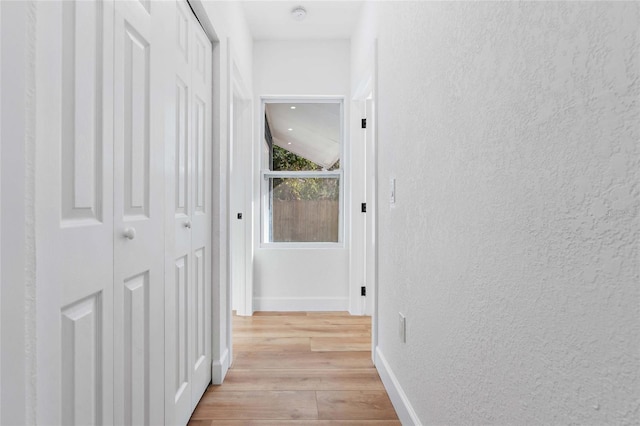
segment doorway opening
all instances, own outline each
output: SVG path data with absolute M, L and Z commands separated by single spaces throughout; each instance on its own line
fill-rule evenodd
M 229 312 L 234 363 L 229 375 L 241 374 L 245 361 L 266 370 L 282 365 L 282 354 L 287 353 L 305 360 L 287 362 L 298 366 L 313 365 L 314 357 L 340 357 L 349 352 L 357 352 L 356 358 L 364 356 L 370 364 L 375 357 L 375 324 L 371 316 L 375 311 L 375 264 L 376 162 L 375 152 L 374 75 L 372 71 L 355 96 L 346 105 L 344 98 L 264 97 L 254 108 L 254 138 L 245 141 L 244 154 L 244 187 L 251 195 L 245 198 L 241 209 L 231 208 L 229 221 L 251 221 L 251 227 L 245 227 L 244 244 L 251 244 L 250 255 L 244 257 L 245 266 L 253 275 L 251 280 L 245 279 L 244 303 L 237 304 L 236 286 L 232 281 L 234 306 L 249 306 L 243 314 Z M 307 129 L 291 116 L 315 104 L 339 104 L 339 136 L 336 157 L 331 145 L 313 144 L 313 138 L 302 138 L 301 147 L 293 136 L 297 129 Z M 318 231 L 304 234 L 311 227 L 302 225 L 313 209 L 296 206 L 299 216 L 284 216 L 284 201 L 292 204 L 317 203 L 303 186 L 308 181 L 321 200 L 334 202 L 328 222 L 338 226 L 323 234 Z M 362 273 L 362 281 L 351 281 L 353 239 L 352 228 L 353 218 L 365 214 L 367 220 L 361 220 L 360 250 L 362 255 L 357 267 Z M 323 294 L 308 289 L 325 289 L 336 283 L 343 284 L 341 293 Z M 335 267 L 328 267 L 326 262 L 332 256 L 342 257 Z M 362 166 L 358 176 L 352 176 L 352 166 L 358 161 Z M 363 148 L 355 160 L 353 144 L 357 142 Z M 259 384 L 245 382 L 242 386 L 258 390 Z M 367 118 L 369 126 L 365 131 L 361 127 L 361 118 Z M 289 220 L 289 226 L 279 225 L 282 216 Z M 348 330 L 354 324 L 359 336 Z M 361 211 L 361 203 L 367 203 L 366 211 Z M 356 191 L 353 183 L 357 179 L 360 185 Z M 331 279 L 332 274 L 339 275 L 341 279 Z M 369 291 L 361 295 L 363 285 Z

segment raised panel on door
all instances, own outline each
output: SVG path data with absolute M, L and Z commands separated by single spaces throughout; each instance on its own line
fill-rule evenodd
M 194 251 L 193 258 L 194 267 L 193 290 L 195 300 L 194 307 L 194 331 L 193 335 L 194 371 L 197 371 L 206 359 L 206 337 L 205 333 L 206 325 L 205 298 L 205 266 L 206 262 L 205 255 L 205 248 L 203 247 Z
M 164 179 L 163 175 L 165 106 L 171 89 L 170 75 L 166 70 L 168 60 L 167 39 L 163 30 L 172 18 L 171 11 L 161 1 L 153 3 L 131 0 L 116 2 L 114 38 L 114 327 L 114 419 L 116 424 L 164 424 L 164 206 Z
M 173 324 L 167 331 L 168 339 L 174 343 L 172 356 L 167 367 L 167 387 L 170 394 L 170 399 L 167 403 L 175 419 L 175 424 L 186 424 L 191 414 L 191 377 L 189 361 L 191 352 L 191 348 L 189 344 L 189 309 L 188 302 L 190 295 L 189 280 L 190 274 L 188 255 L 176 259 L 174 267 L 175 274 L 173 300 Z
M 188 64 L 189 60 L 189 44 L 190 32 L 189 28 L 190 24 L 190 11 L 188 10 L 184 0 L 178 0 L 176 7 L 176 25 L 175 40 L 179 56 L 179 60 L 185 64 Z
M 184 76 L 177 75 L 175 86 L 175 134 L 173 139 L 175 160 L 174 171 L 175 192 L 174 197 L 176 253 L 180 254 L 189 252 L 191 233 L 191 219 L 192 209 L 191 200 L 192 196 L 191 191 L 192 184 L 191 180 L 192 166 L 190 160 L 192 153 L 192 144 L 190 143 L 191 131 L 189 127 L 189 116 L 190 110 L 189 106 L 190 92 L 189 79 Z
M 194 94 L 192 111 L 193 121 L 193 163 L 194 201 L 193 206 L 194 216 L 206 216 L 205 198 L 207 189 L 206 174 L 206 160 L 205 145 L 207 144 L 206 137 L 206 111 L 207 103 L 201 97 L 203 94 L 201 89 L 200 93 Z
M 139 4 L 140 3 L 147 13 L 150 13 L 151 11 L 151 4 L 150 0 L 138 0 Z
M 94 294 L 69 306 L 63 308 L 61 314 L 62 329 L 61 335 L 62 347 L 62 423 L 69 425 L 89 425 L 102 423 L 102 411 L 110 408 L 102 406 L 101 397 L 102 389 L 98 384 L 103 382 L 106 378 L 102 374 L 103 351 L 101 334 L 103 329 L 101 299 L 100 294 Z
M 90 221 L 100 221 L 103 215 L 101 199 L 102 190 L 101 153 L 103 148 L 102 121 L 102 95 L 101 90 L 103 67 L 102 59 L 103 55 L 102 35 L 103 27 L 103 6 L 95 3 L 77 2 L 65 2 L 62 7 L 63 19 L 62 34 L 62 117 L 62 161 L 65 166 L 61 169 L 62 187 L 62 222 L 69 226 L 76 226 L 81 220 Z
M 124 81 L 122 110 L 123 128 L 124 191 L 122 192 L 125 220 L 133 220 L 149 217 L 149 212 L 150 170 L 149 171 L 150 152 L 150 90 L 149 86 L 150 72 L 150 46 L 148 41 L 126 21 L 124 28 L 124 48 L 122 60 Z
M 188 139 L 188 101 L 189 91 L 186 83 L 178 77 L 176 80 L 176 113 L 175 152 L 175 212 L 176 218 L 183 218 L 188 217 L 189 212 L 187 208 L 189 201 L 189 177 L 190 167 L 188 157 L 189 152 Z
M 148 395 L 149 379 L 148 365 L 149 359 L 149 335 L 150 319 L 149 296 L 149 275 L 147 270 L 124 281 L 124 374 L 125 378 L 124 391 L 124 401 L 125 423 L 135 425 L 148 424 L 150 419 Z
M 194 250 L 193 255 L 193 291 L 194 295 L 192 307 L 192 317 L 193 321 L 192 334 L 192 380 L 193 384 L 192 405 L 194 409 L 211 380 L 211 348 L 210 325 L 211 319 L 210 308 L 210 267 L 208 247 L 201 247 Z
M 112 122 L 113 54 L 113 2 L 68 1 L 64 2 L 44 2 L 38 5 L 37 70 L 37 116 L 36 185 L 40 189 L 36 202 L 36 211 L 38 250 L 49 255 L 39 258 L 36 276 L 45 278 L 47 286 L 37 286 L 37 351 L 46 375 L 38 375 L 37 392 L 44 397 L 39 400 L 38 422 L 76 425 L 109 424 L 113 422 L 113 356 L 113 156 Z
M 207 74 L 209 70 L 209 61 L 211 49 L 211 45 L 199 23 L 191 19 L 191 25 L 193 37 L 193 46 L 192 55 L 193 59 L 191 63 L 191 67 L 194 84 L 207 85 L 210 78 Z
M 188 306 L 187 302 L 189 295 L 188 281 L 189 273 L 187 257 L 184 256 L 177 260 L 175 266 L 176 278 L 175 283 L 176 287 L 175 308 L 176 316 L 173 330 L 177 344 L 175 346 L 175 364 L 176 368 L 174 392 L 175 400 L 178 401 L 188 386 L 189 376 L 189 371 L 188 362 L 189 356 L 188 333 Z

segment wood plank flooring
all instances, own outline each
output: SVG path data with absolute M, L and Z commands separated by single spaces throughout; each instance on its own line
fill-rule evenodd
M 233 317 L 234 361 L 222 386 L 210 386 L 196 408 L 190 421 L 189 426 L 307 426 L 351 425 L 372 426 L 398 426 L 400 423 L 371 360 L 370 337 L 371 332 L 370 317 L 357 317 L 341 312 L 296 312 L 276 313 L 260 312 L 251 317 Z

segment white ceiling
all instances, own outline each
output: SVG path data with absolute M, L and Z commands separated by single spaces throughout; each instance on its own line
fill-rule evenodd
M 274 144 L 281 147 L 328 169 L 340 158 L 341 125 L 340 112 L 340 104 L 336 103 L 267 103 L 265 107 Z M 295 105 L 295 109 L 290 108 Z
M 338 1 L 324 1 L 320 0 L 310 1 L 275 1 L 264 0 L 260 1 L 241 1 L 249 27 L 255 40 L 285 40 L 318 39 L 349 39 L 357 22 L 363 1 L 352 1 L 348 0 Z M 301 5 L 307 12 L 306 19 L 297 22 L 291 15 L 291 11 Z

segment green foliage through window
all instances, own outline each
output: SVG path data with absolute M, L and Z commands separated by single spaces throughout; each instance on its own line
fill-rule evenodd
M 324 170 L 322 166 L 315 163 L 281 147 L 274 145 L 272 150 L 273 158 L 273 171 L 319 171 Z M 338 160 L 329 170 L 332 171 L 340 169 L 340 161 Z
M 325 178 L 272 178 L 272 195 L 274 200 L 332 200 L 337 201 L 339 198 L 339 179 L 334 177 L 329 177 Z
M 276 178 L 272 179 L 272 195 L 275 200 L 338 200 L 339 196 L 339 180 L 334 177 L 329 177 L 325 178 Z M 323 167 L 292 152 L 275 145 L 273 147 L 273 171 L 322 171 Z M 340 165 L 338 160 L 331 168 L 331 171 L 339 169 Z

